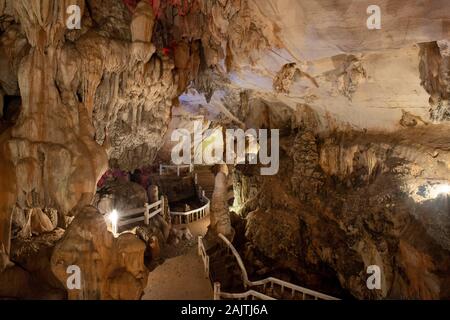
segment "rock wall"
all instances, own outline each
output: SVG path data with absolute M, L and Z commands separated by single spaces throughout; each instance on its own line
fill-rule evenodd
M 251 0 L 127 1 L 111 0 L 0 0 L 0 243 L 3 265 L 9 265 L 11 230 L 24 235 L 16 217 L 33 217 L 26 212 L 39 212 L 41 231 L 52 229 L 44 212 L 58 212 L 58 226 L 65 228 L 70 221 L 66 216 L 75 216 L 92 202 L 97 181 L 109 166 L 129 170 L 147 165 L 154 161 L 170 130 L 180 126 L 187 127 L 199 116 L 212 127 L 280 128 L 283 143 L 280 172 L 276 177 L 257 177 L 250 168 L 240 166 L 236 181 L 236 207 L 247 219 L 247 237 L 255 248 L 316 285 L 322 285 L 302 270 L 330 272 L 353 295 L 360 298 L 410 297 L 431 298 L 448 297 L 448 201 L 434 195 L 440 183 L 448 183 L 448 137 L 449 66 L 448 39 L 450 35 L 446 2 L 441 0 L 418 1 L 413 7 L 405 0 L 380 0 L 382 30 L 369 30 L 364 23 L 368 16 L 366 3 L 343 0 L 301 1 Z M 140 287 L 134 269 L 114 276 L 116 287 L 108 288 L 103 285 L 110 269 L 97 278 L 95 267 L 87 266 L 92 287 L 76 297 L 136 297 Z M 383 268 L 383 290 L 368 292 L 365 286 L 365 266 L 379 263 Z M 80 5 L 82 17 L 80 30 L 69 30 L 66 25 L 68 5 Z M 181 103 L 194 117 L 184 115 L 169 128 L 173 107 Z M 217 208 L 228 228 L 228 218 L 222 197 L 216 195 Z M 134 283 L 130 292 L 122 292 L 121 283 L 127 279 Z M 117 253 L 116 245 L 103 239 L 102 245 Z M 159 158 L 167 162 L 171 143 Z M 57 272 L 62 282 L 63 274 L 58 268 Z
M 421 59 L 420 64 L 420 68 L 422 84 L 430 95 L 429 103 L 430 105 L 430 119 L 435 122 L 444 121 L 450 119 L 449 101 L 450 91 L 450 42 L 443 40 L 438 42 L 425 43 L 420 45 L 420 55 Z
M 1 93 L 10 96 L 21 95 L 20 113 L 15 123 L 3 122 L 0 127 L 0 138 L 2 177 L 0 184 L 0 238 L 9 252 L 11 216 L 14 205 L 21 210 L 35 207 L 56 209 L 61 217 L 91 203 L 98 179 L 106 171 L 108 164 L 130 170 L 152 162 L 162 142 L 170 120 L 172 101 L 180 89 L 174 62 L 155 47 L 152 42 L 155 19 L 152 8 L 147 1 L 141 1 L 132 14 L 121 1 L 101 0 L 34 1 L 3 1 L 1 10 L 0 59 L 2 66 L 0 73 Z M 80 5 L 82 17 L 81 30 L 70 30 L 66 27 L 67 9 L 72 4 Z M 178 59 L 179 63 L 190 56 Z
M 30 210 L 57 212 L 59 226 L 66 228 L 70 221 L 66 216 L 75 216 L 93 201 L 97 182 L 109 165 L 131 170 L 152 163 L 160 147 L 169 123 L 173 101 L 185 84 L 179 86 L 176 65 L 170 57 L 152 43 L 155 18 L 152 7 L 145 1 L 140 2 L 131 13 L 121 1 L 107 0 L 59 0 L 5 1 L 0 2 L 0 82 L 1 113 L 0 130 L 0 243 L 6 256 L 10 255 L 11 237 L 28 238 L 33 234 L 25 224 L 17 224 L 17 217 L 33 218 Z M 138 270 L 141 265 L 109 260 L 116 255 L 130 260 L 143 258 L 145 245 L 122 239 L 106 241 L 107 231 L 94 229 L 86 232 L 97 233 L 106 267 L 110 263 L 116 267 L 105 271 L 88 265 L 97 258 L 80 258 L 85 270 L 86 283 L 81 293 L 69 292 L 69 298 L 137 299 L 145 282 L 145 274 Z M 28 279 L 27 273 L 13 267 L 2 281 L 13 275 L 14 280 L 1 283 L 9 285 L 33 289 L 33 281 Z M 78 5 L 82 11 L 81 29 L 69 30 L 66 24 L 69 15 L 66 11 L 70 5 Z M 76 224 L 58 247 L 56 255 L 72 255 L 66 251 L 73 233 L 81 232 L 84 227 Z M 65 286 L 66 270 L 56 268 L 55 273 Z M 29 290 L 24 290 L 12 296 L 30 297 Z M 177 65 L 190 58 L 189 54 L 178 59 Z M 47 219 L 40 227 L 46 224 L 44 232 L 51 231 Z M 84 242 L 80 244 L 87 252 L 91 245 Z M 30 241 L 38 241 L 35 233 Z M 184 74 L 189 72 L 184 65 Z M 15 234 L 10 234 L 13 226 Z M 82 220 L 81 224 L 90 222 Z
M 133 300 L 140 299 L 147 282 L 148 271 L 144 264 L 144 253 L 147 246 L 133 234 L 123 234 L 116 238 L 108 231 L 103 215 L 94 207 L 84 207 L 68 228 L 63 238 L 55 247 L 51 260 L 51 270 L 60 282 L 67 290 L 69 299 L 110 299 Z M 81 289 L 67 288 L 67 279 L 71 275 L 67 273 L 68 267 L 73 265 L 78 266 L 81 272 Z
M 94 130 L 88 116 L 85 104 L 77 99 L 74 91 L 64 99 L 61 95 L 71 83 L 72 68 L 59 58 L 66 53 L 63 46 L 65 27 L 64 23 L 68 2 L 52 1 L 46 2 L 34 1 L 35 6 L 30 8 L 29 1 L 16 1 L 6 4 L 13 7 L 16 19 L 21 23 L 21 30 L 26 36 L 29 46 L 26 54 L 19 65 L 15 59 L 21 59 L 14 54 L 10 63 L 19 67 L 16 71 L 22 100 L 21 112 L 16 124 L 2 133 L 1 139 L 2 156 L 1 165 L 6 174 L 2 174 L 2 198 L 7 197 L 2 203 L 3 207 L 0 214 L 2 229 L 6 229 L 0 234 L 1 242 L 8 243 L 12 207 L 16 204 L 21 208 L 32 207 L 47 207 L 54 208 L 63 213 L 67 213 L 78 204 L 88 203 L 95 190 L 96 181 L 106 168 L 107 160 L 105 151 L 94 140 Z M 18 40 L 8 50 L 17 50 Z M 57 84 L 59 76 L 68 81 Z M 84 3 L 71 1 L 82 6 Z M 7 31 L 6 36 L 11 33 Z
M 432 131 L 427 127 L 400 130 L 395 135 L 355 132 L 335 133 L 322 136 L 304 128 L 283 139 L 280 172 L 275 177 L 260 176 L 250 167 L 237 169 L 234 175 L 235 183 L 235 207 L 246 220 L 246 236 L 251 245 L 259 252 L 273 261 L 273 269 L 287 269 L 295 272 L 304 285 L 331 292 L 329 279 L 322 276 L 322 281 L 317 281 L 317 276 L 326 266 L 328 274 L 336 277 L 344 289 L 356 298 L 448 299 L 450 295 L 448 288 L 450 265 L 449 217 L 450 207 L 449 197 L 444 193 L 439 195 L 431 191 L 438 185 L 448 183 L 450 176 L 449 159 L 450 155 L 446 149 L 448 126 L 435 126 Z M 369 290 L 366 285 L 367 276 L 366 269 L 370 265 L 378 265 L 382 271 L 382 290 Z

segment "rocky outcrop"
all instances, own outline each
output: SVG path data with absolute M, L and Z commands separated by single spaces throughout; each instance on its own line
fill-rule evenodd
M 17 75 L 22 101 L 21 111 L 16 124 L 1 135 L 0 146 L 3 150 L 0 163 L 7 173 L 1 177 L 5 186 L 1 188 L 2 206 L 0 213 L 1 226 L 7 230 L 0 233 L 1 241 L 8 246 L 11 214 L 13 206 L 16 202 L 20 207 L 45 207 L 54 208 L 65 214 L 81 202 L 88 203 L 94 192 L 96 182 L 107 165 L 106 152 L 94 141 L 93 130 L 85 104 L 76 98 L 76 90 L 72 91 L 74 70 L 73 65 L 63 58 L 67 52 L 61 47 L 64 40 L 66 5 L 59 1 L 42 2 L 34 1 L 34 5 L 30 10 L 29 1 L 8 2 L 8 6 L 13 7 L 15 17 L 20 23 L 29 45 L 27 52 L 22 60 L 20 55 L 10 55 L 8 60 L 11 66 L 18 66 L 12 73 Z M 8 50 L 20 50 L 23 46 L 20 41 L 14 41 Z M 7 37 L 13 34 L 14 24 L 5 33 Z M 72 93 L 65 96 L 60 94 L 68 91 Z M 76 2 L 82 6 L 82 1 Z
M 445 121 L 450 119 L 450 109 L 449 105 L 450 93 L 450 42 L 446 40 L 442 40 L 442 41 L 420 44 L 420 58 L 420 73 L 423 87 L 425 88 L 430 95 L 429 103 L 430 105 L 430 119 L 435 122 Z
M 117 180 L 112 180 L 105 183 L 105 185 L 97 192 L 94 203 L 102 214 L 109 214 L 113 209 L 120 210 L 140 208 L 143 208 L 146 203 L 148 203 L 147 191 L 140 185 L 133 182 Z
M 230 217 L 228 200 L 229 174 L 229 170 L 226 164 L 215 165 L 215 176 L 214 189 L 211 201 L 210 220 L 210 230 L 216 235 L 220 233 L 232 239 L 234 236 L 234 231 L 231 226 L 231 221 Z
M 450 177 L 448 150 L 442 148 L 447 142 L 443 134 L 449 130 L 448 126 L 435 126 L 431 132 L 428 127 L 407 129 L 397 132 L 395 136 L 378 134 L 351 133 L 335 134 L 319 138 L 316 134 L 304 130 L 284 141 L 282 149 L 286 152 L 281 161 L 279 175 L 271 177 L 258 176 L 253 170 L 240 170 L 235 176 L 239 183 L 235 184 L 239 211 L 246 219 L 246 236 L 251 245 L 269 259 L 277 270 L 288 269 L 301 276 L 299 281 L 314 288 L 332 292 L 325 276 L 317 283 L 317 275 L 323 270 L 327 270 L 328 277 L 333 274 L 343 288 L 357 298 L 395 298 L 448 299 L 450 294 L 446 285 L 450 268 L 449 242 L 448 197 L 446 193 L 433 192 L 437 186 L 448 184 Z M 366 286 L 367 275 L 366 268 L 370 265 L 378 265 L 382 271 L 382 286 L 380 290 L 369 290 Z
M 0 277 L 10 277 L 11 297 L 34 296 L 28 289 L 35 282 L 30 270 L 11 264 L 24 258 L 11 249 L 11 241 L 33 242 L 56 233 L 74 221 L 54 253 L 53 270 L 64 287 L 68 263 L 79 263 L 86 281 L 82 290 L 68 292 L 69 298 L 138 298 L 143 287 L 141 259 L 146 246 L 129 233 L 115 240 L 105 229 L 102 215 L 86 205 L 95 204 L 103 212 L 144 206 L 146 191 L 132 184 L 108 185 L 93 203 L 97 182 L 109 166 L 130 171 L 150 164 L 156 159 L 169 163 L 173 142 L 169 140 L 173 129 L 190 128 L 193 121 L 202 120 L 205 128 L 279 128 L 282 139 L 280 172 L 274 177 L 258 177 L 252 166 L 239 166 L 235 178 L 235 210 L 246 220 L 249 247 L 277 265 L 275 272 L 288 270 L 311 286 L 320 288 L 322 278 L 359 298 L 447 298 L 449 236 L 448 199 L 439 194 L 448 189 L 449 75 L 449 29 L 447 4 L 441 0 L 430 0 L 424 5 L 411 6 L 407 0 L 379 0 L 382 30 L 367 29 L 367 4 L 361 1 L 333 0 L 314 1 L 240 0 L 153 1 L 145 0 L 0 0 L 0 271 Z M 216 189 L 212 197 L 211 231 L 233 235 L 228 208 L 228 173 L 224 167 L 216 176 Z M 160 219 L 153 226 L 136 232 L 156 257 L 169 234 L 168 225 Z M 383 269 L 382 291 L 367 291 L 365 266 L 379 264 Z M 68 5 L 79 5 L 82 18 L 80 29 L 68 29 Z M 169 201 L 184 194 L 176 189 Z M 122 253 L 131 257 L 130 262 L 120 261 Z
M 19 238 L 13 239 L 11 247 L 10 259 L 14 261 L 4 270 L 0 271 L 0 297 L 12 299 L 66 299 L 66 293 L 64 288 L 55 277 L 51 271 L 50 264 L 51 257 L 55 244 L 61 239 L 64 234 L 64 229 L 57 228 L 53 231 L 38 235 L 36 235 L 32 238 Z
M 1 153 L 0 163 L 5 172 L 0 183 L 0 238 L 8 252 L 11 226 L 11 213 L 14 206 L 25 209 L 36 208 L 49 208 L 57 210 L 61 218 L 73 210 L 91 203 L 97 181 L 106 170 L 109 159 L 116 165 L 126 169 L 139 167 L 153 160 L 159 148 L 170 119 L 170 108 L 178 88 L 174 66 L 169 57 L 155 53 L 155 46 L 151 43 L 155 21 L 152 7 L 145 1 L 141 1 L 132 16 L 121 1 L 104 1 L 104 5 L 109 8 L 106 14 L 99 1 L 87 1 L 90 10 L 84 10 L 86 2 L 82 0 L 69 2 L 80 6 L 83 19 L 81 30 L 69 30 L 66 26 L 68 1 L 42 1 L 34 1 L 32 6 L 29 1 L 6 1 L 1 36 L 0 63 L 5 66 L 0 73 L 1 91 L 9 95 L 18 94 L 20 88 L 21 102 L 19 118 L 6 130 L 2 123 L 0 142 Z
M 51 270 L 59 281 L 67 290 L 69 299 L 140 299 L 146 284 L 148 272 L 144 264 L 144 258 L 145 244 L 133 234 L 122 234 L 116 239 L 108 230 L 103 216 L 93 207 L 85 207 L 77 216 L 67 230 L 63 238 L 55 247 L 51 260 Z M 80 289 L 67 288 L 67 279 L 71 275 L 67 273 L 68 267 L 74 265 L 79 267 L 81 279 L 81 285 Z

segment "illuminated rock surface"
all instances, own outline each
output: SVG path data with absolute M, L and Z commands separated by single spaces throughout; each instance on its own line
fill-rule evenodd
M 192 135 L 194 120 L 200 120 L 206 128 L 280 129 L 280 169 L 277 175 L 261 177 L 259 167 L 238 165 L 228 178 L 234 182 L 235 206 L 242 219 L 231 220 L 227 211 L 229 187 L 220 173 L 212 200 L 212 228 L 235 236 L 251 270 L 257 275 L 280 273 L 304 285 L 341 296 L 376 299 L 389 298 L 450 299 L 450 209 L 447 188 L 450 181 L 450 106 L 450 18 L 447 1 L 379 0 L 381 29 L 367 29 L 367 4 L 360 1 L 334 0 L 309 1 L 287 0 L 191 0 L 187 1 L 85 0 L 0 0 L 0 297 L 39 297 L 38 285 L 51 288 L 49 298 L 139 299 L 147 280 L 144 261 L 145 244 L 134 235 L 124 235 L 116 240 L 106 229 L 103 215 L 91 206 L 93 199 L 104 215 L 116 205 L 97 193 L 96 184 L 109 167 L 128 171 L 171 159 L 173 129 L 185 128 Z M 68 265 L 79 264 L 87 284 L 81 292 L 65 291 Z M 122 196 L 123 208 L 133 208 L 146 197 L 144 189 L 122 186 L 116 190 Z M 141 232 L 155 254 L 169 237 L 166 225 L 157 232 Z M 368 290 L 366 267 L 377 264 L 383 269 L 382 290 Z M 66 25 L 68 5 L 79 5 L 82 15 L 81 30 L 69 30 Z M 41 263 L 52 256 L 52 265 Z M 29 263 L 35 256 L 38 266 Z
M 127 300 L 140 298 L 146 283 L 148 271 L 144 264 L 144 258 L 145 244 L 133 234 L 124 234 L 115 239 L 107 230 L 106 223 L 103 216 L 93 207 L 85 207 L 70 225 L 61 241 L 55 247 L 51 260 L 52 271 L 62 284 L 66 286 L 68 277 L 67 268 L 72 265 L 78 266 L 81 270 L 82 282 L 81 290 L 68 290 L 68 299 L 123 299 Z

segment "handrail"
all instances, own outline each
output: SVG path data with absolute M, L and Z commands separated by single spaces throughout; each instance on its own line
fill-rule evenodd
M 206 248 L 204 246 L 202 239 L 204 237 L 200 236 L 198 238 L 198 255 L 201 256 L 204 265 L 205 273 L 206 277 L 209 278 L 209 257 L 206 252 Z
M 242 293 L 229 293 L 220 291 L 220 283 L 216 282 L 214 284 L 214 300 L 220 300 L 221 297 L 227 299 L 247 299 L 248 297 L 257 298 L 261 300 L 276 300 L 275 298 L 268 296 L 256 291 L 252 290 Z M 201 256 L 204 266 L 205 276 L 209 279 L 209 267 L 210 261 L 203 243 L 203 237 L 199 235 L 198 240 L 198 255 Z
M 150 220 L 158 214 L 162 214 L 164 209 L 164 197 L 161 197 L 160 200 L 155 202 L 151 204 L 146 203 L 143 208 L 136 208 L 132 209 L 124 210 L 120 216 L 118 216 L 116 220 L 111 221 L 112 225 L 112 231 L 115 236 L 118 234 L 118 227 L 125 226 L 137 222 L 144 221 L 144 225 L 148 225 Z M 144 215 L 136 217 L 131 217 L 139 214 L 141 213 Z M 154 208 L 155 210 L 149 211 Z
M 194 166 L 193 164 L 183 165 L 168 165 L 160 164 L 159 167 L 159 174 L 162 175 L 163 175 L 164 169 L 176 169 L 177 173 L 177 176 L 180 176 L 180 170 L 183 169 L 189 168 L 189 173 L 193 172 L 194 170 Z
M 179 222 L 181 225 L 183 217 L 186 217 L 187 223 L 191 223 L 192 222 L 203 218 L 210 213 L 210 202 L 209 198 L 206 197 L 205 192 L 200 186 L 197 186 L 197 191 L 198 190 L 197 194 L 199 194 L 199 200 L 205 203 L 202 207 L 185 212 L 183 212 L 171 211 L 169 208 L 169 214 L 179 218 Z M 197 185 L 197 175 L 195 175 L 195 184 Z
M 210 213 L 210 201 L 209 199 L 205 197 L 206 201 L 206 204 L 199 208 L 186 212 L 180 212 L 170 211 L 171 216 L 178 216 L 180 224 L 181 222 L 182 224 L 182 217 L 187 217 L 187 223 L 188 223 L 201 219 Z
M 241 270 L 244 284 L 245 288 L 250 283 L 246 269 L 244 264 L 239 254 L 235 248 L 231 243 L 223 234 L 219 233 L 218 235 L 225 243 L 232 252 L 236 259 Z
M 339 299 L 313 290 L 296 285 L 289 282 L 284 281 L 280 279 L 272 277 L 269 277 L 262 280 L 254 281 L 250 282 L 251 286 L 264 286 L 264 288 L 267 284 L 271 284 L 272 289 L 274 284 L 281 286 L 282 293 L 285 287 L 286 288 L 290 289 L 293 297 L 296 291 L 302 293 L 304 299 L 306 295 L 312 296 L 316 299 L 329 300 L 339 300 Z
M 206 197 L 202 197 L 202 200 L 206 202 L 206 204 L 199 208 L 191 210 L 186 212 L 182 212 L 170 211 L 171 214 L 176 215 L 185 215 L 183 216 L 189 215 L 193 213 L 199 212 L 200 211 L 206 209 L 206 207 L 210 205 L 210 200 Z
M 271 277 L 262 280 L 254 281 L 250 281 L 244 264 L 239 254 L 235 248 L 231 243 L 224 235 L 219 233 L 218 235 L 225 243 L 234 255 L 237 261 L 242 273 L 243 282 L 245 287 L 265 286 L 264 287 L 265 290 L 267 284 L 270 284 L 272 290 L 275 284 L 281 287 L 281 292 L 283 293 L 285 288 L 290 289 L 292 297 L 294 297 L 296 292 L 298 292 L 302 294 L 303 299 L 305 299 L 306 295 L 314 297 L 315 299 L 330 300 L 339 300 L 339 299 L 325 294 L 296 285 L 282 280 L 277 278 Z
M 220 288 L 220 283 L 215 281 L 214 286 L 214 300 L 220 300 L 220 298 L 230 299 L 247 300 L 250 296 L 252 301 L 255 298 L 262 300 L 277 300 L 277 299 L 256 291 L 254 290 L 249 290 L 245 292 L 241 293 L 232 293 L 222 292 Z

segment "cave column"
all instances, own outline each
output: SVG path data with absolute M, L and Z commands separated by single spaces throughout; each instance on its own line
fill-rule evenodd
M 228 206 L 228 184 L 229 172 L 228 168 L 226 164 L 219 164 L 215 166 L 215 180 L 214 189 L 211 202 L 210 221 L 210 228 L 216 235 L 220 233 L 232 239 L 233 234 L 233 230 L 231 226 L 231 223 Z

